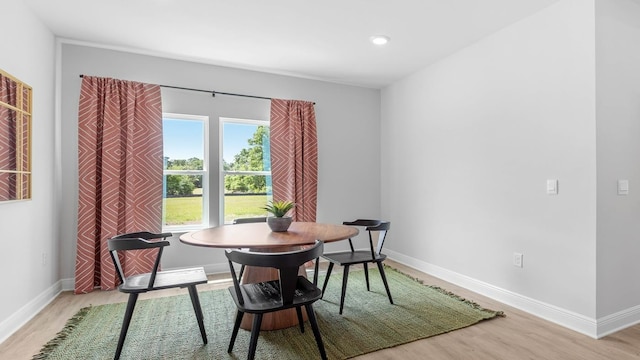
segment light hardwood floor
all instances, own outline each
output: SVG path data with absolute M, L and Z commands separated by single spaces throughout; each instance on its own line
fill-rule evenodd
M 432 359 L 478 359 L 482 360 L 559 359 L 593 360 L 608 359 L 617 360 L 640 359 L 640 324 L 616 333 L 603 339 L 597 340 L 567 329 L 428 275 L 388 260 L 387 264 L 417 278 L 422 279 L 425 283 L 442 287 L 468 299 L 472 300 L 484 307 L 505 312 L 506 317 L 493 319 L 464 329 L 361 356 L 355 359 L 362 360 L 399 359 L 413 360 Z M 62 293 L 50 304 L 23 327 L 0 345 L 0 359 L 7 360 L 29 359 L 64 326 L 67 320 L 81 308 L 90 305 L 96 305 L 126 301 L 126 296 L 116 291 L 97 291 L 84 295 L 74 295 L 69 292 Z M 200 290 L 230 287 L 227 273 L 210 276 L 210 284 L 199 287 Z M 178 294 L 182 290 L 168 290 L 159 292 L 153 292 L 152 296 L 166 296 Z M 148 298 L 152 294 L 143 294 L 141 298 Z

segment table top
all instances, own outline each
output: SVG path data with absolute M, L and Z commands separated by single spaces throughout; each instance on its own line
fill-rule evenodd
M 351 226 L 310 222 L 293 222 L 287 232 L 272 232 L 266 222 L 251 223 L 220 226 L 187 233 L 180 236 L 180 241 L 189 245 L 218 248 L 243 248 L 266 249 L 270 248 L 287 247 L 314 244 L 316 240 L 328 242 L 343 240 L 356 236 L 359 232 L 358 228 Z

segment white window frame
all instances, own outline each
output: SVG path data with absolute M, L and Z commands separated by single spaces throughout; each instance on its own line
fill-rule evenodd
M 224 181 L 225 175 L 262 175 L 266 176 L 271 175 L 271 171 L 225 171 L 224 168 L 223 150 L 224 142 L 224 124 L 229 123 L 242 124 L 249 125 L 266 126 L 270 128 L 270 120 L 257 120 L 237 118 L 221 117 L 219 119 L 219 197 L 219 224 L 225 224 L 225 215 L 224 211 L 225 205 L 225 183 Z
M 163 223 L 162 231 L 174 232 L 189 231 L 203 229 L 209 227 L 209 197 L 210 199 L 209 189 L 209 116 L 172 113 L 162 113 L 163 118 L 169 118 L 179 120 L 201 121 L 203 124 L 203 170 L 163 170 L 163 180 L 166 175 L 202 175 L 202 223 L 200 224 L 195 224 L 168 226 Z M 163 203 L 162 213 L 163 211 L 163 220 L 165 217 L 165 208 Z

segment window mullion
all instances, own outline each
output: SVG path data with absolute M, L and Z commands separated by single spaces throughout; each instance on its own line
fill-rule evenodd
M 271 171 L 239 171 L 229 170 L 225 170 L 222 172 L 226 175 L 259 175 L 266 176 L 271 175 Z
M 164 170 L 164 174 L 167 175 L 203 175 L 207 172 L 203 170 Z

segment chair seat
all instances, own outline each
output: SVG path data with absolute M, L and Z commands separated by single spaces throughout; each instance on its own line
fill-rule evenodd
M 373 258 L 372 257 L 371 251 L 365 250 L 359 250 L 353 252 L 349 251 L 341 252 L 326 253 L 322 255 L 322 257 L 334 263 L 336 263 L 342 266 L 347 265 L 359 264 L 369 262 L 380 262 L 385 260 L 387 256 L 384 254 L 380 254 Z
M 144 274 L 129 276 L 122 285 L 120 285 L 119 290 L 125 293 L 139 293 L 153 290 L 157 290 L 178 287 L 185 287 L 194 285 L 207 283 L 208 280 L 204 270 L 202 267 L 190 268 L 157 272 L 153 288 L 148 290 L 148 288 L 150 273 Z
M 264 313 L 272 311 L 275 309 L 284 309 L 301 306 L 312 303 L 321 298 L 322 294 L 321 290 L 315 286 L 307 279 L 299 275 L 292 304 L 282 305 L 279 281 L 275 280 L 258 283 L 240 285 L 240 290 L 244 300 L 244 304 L 239 303 L 235 289 L 230 286 L 229 291 L 239 310 L 248 313 Z

